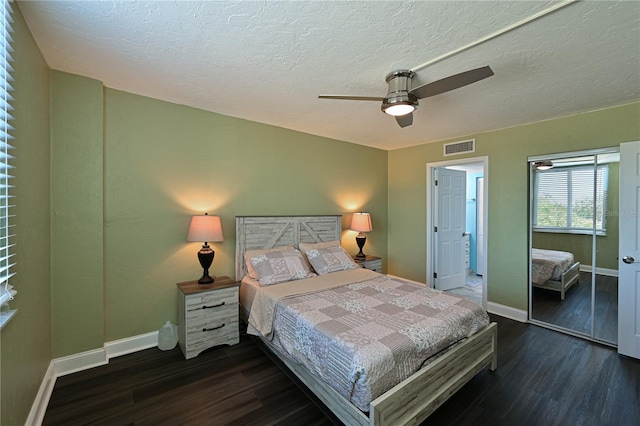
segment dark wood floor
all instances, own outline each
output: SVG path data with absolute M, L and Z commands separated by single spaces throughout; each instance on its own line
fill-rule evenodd
M 108 365 L 62 377 L 57 380 L 44 421 L 46 425 L 330 425 L 338 423 L 319 402 L 306 395 L 260 348 L 250 337 L 242 336 L 241 343 L 232 347 L 214 348 L 189 361 L 184 360 L 179 349 L 163 352 L 155 348 L 113 359 Z M 640 361 L 620 356 L 613 349 L 532 325 L 492 316 L 492 320 L 498 322 L 499 350 L 498 369 L 494 372 L 482 371 L 435 412 L 423 425 L 602 425 L 631 426 L 640 424 Z
M 591 290 L 592 274 L 588 272 L 581 272 L 578 283 L 574 285 L 567 291 L 564 302 L 560 298 L 560 294 L 556 291 L 534 288 L 532 294 L 532 317 L 538 320 L 570 329 L 587 335 L 591 334 L 591 302 L 592 294 Z M 596 274 L 596 278 L 594 336 L 599 340 L 617 343 L 618 312 L 618 278 Z

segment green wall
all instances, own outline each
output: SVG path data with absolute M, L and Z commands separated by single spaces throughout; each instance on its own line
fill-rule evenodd
M 103 89 L 101 82 L 56 71 L 51 71 L 51 241 L 52 302 L 53 354 L 54 358 L 101 347 L 104 342 L 103 283 Z
M 49 70 L 22 18 L 19 9 L 14 5 L 14 66 L 13 98 L 14 154 L 15 196 L 16 270 L 12 283 L 18 291 L 16 299 L 10 303 L 12 309 L 18 308 L 18 312 L 0 333 L 0 424 L 8 426 L 24 425 L 43 378 L 52 358 L 51 347 L 50 234 L 49 174 L 50 166 L 49 129 Z
M 425 282 L 426 274 L 426 164 L 460 158 L 489 157 L 488 186 L 488 251 L 487 255 L 488 301 L 523 310 L 527 310 L 528 252 L 528 156 L 615 146 L 622 142 L 640 139 L 640 103 L 628 105 L 500 130 L 462 137 L 455 140 L 476 139 L 476 153 L 451 157 L 443 157 L 443 144 L 454 140 L 389 151 L 389 237 L 388 247 L 389 273 Z
M 157 330 L 166 320 L 177 321 L 177 282 L 199 278 L 201 271 L 196 255 L 201 244 L 184 242 L 191 215 L 206 213 L 221 215 L 225 241 L 213 245 L 216 255 L 212 274 L 234 276 L 235 215 L 270 215 L 343 214 L 346 229 L 350 211 L 369 211 L 372 215 L 375 230 L 369 234 L 366 252 L 386 257 L 387 237 L 387 152 L 238 119 L 106 88 L 102 91 L 94 80 L 53 71 L 52 88 L 52 132 L 54 164 L 52 175 L 52 251 L 54 278 L 54 356 L 58 357 L 102 347 L 102 343 Z M 356 253 L 355 232 L 344 231 L 344 246 Z M 79 222 L 84 225 L 70 235 L 69 227 Z

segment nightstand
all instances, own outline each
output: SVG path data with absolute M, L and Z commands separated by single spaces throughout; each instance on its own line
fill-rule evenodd
M 196 281 L 178 283 L 178 342 L 186 359 L 194 358 L 206 349 L 219 345 L 234 345 L 239 343 L 239 283 L 225 276 L 215 277 L 214 283 L 205 285 L 200 284 Z
M 382 261 L 380 257 L 366 255 L 364 258 L 354 257 L 353 258 L 356 263 L 362 267 L 382 274 Z

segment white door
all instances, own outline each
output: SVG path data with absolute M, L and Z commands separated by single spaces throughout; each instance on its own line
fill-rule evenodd
M 477 178 L 476 196 L 477 204 L 477 220 L 476 227 L 477 231 L 476 238 L 476 275 L 484 275 L 484 198 L 484 178 Z
M 436 211 L 434 224 L 435 246 L 435 288 L 445 290 L 464 286 L 466 273 L 464 265 L 464 236 L 466 229 L 466 171 L 437 168 L 435 174 Z
M 620 190 L 619 213 L 619 266 L 618 311 L 618 353 L 640 359 L 640 210 L 640 141 L 620 144 Z

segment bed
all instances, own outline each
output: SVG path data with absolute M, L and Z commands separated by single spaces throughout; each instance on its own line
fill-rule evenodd
M 573 254 L 569 252 L 532 248 L 532 285 L 536 287 L 560 292 L 561 300 L 564 300 L 567 290 L 573 285 L 579 281 L 580 263 L 575 261 Z
M 279 337 L 278 321 L 274 321 L 273 326 L 268 320 L 257 324 L 261 341 L 344 423 L 350 425 L 387 425 L 418 424 L 429 415 L 482 369 L 488 367 L 493 371 L 497 366 L 497 327 L 495 323 L 485 325 L 468 337 L 454 338 L 452 344 L 437 352 L 421 367 L 397 384 L 393 384 L 380 395 L 376 395 L 362 407 L 362 401 L 356 402 L 339 390 L 335 386 L 318 377 L 319 373 L 304 362 L 295 361 L 283 352 L 283 345 Z M 327 243 L 340 240 L 342 231 L 342 216 L 279 216 L 275 217 L 236 217 L 236 278 L 244 277 L 240 289 L 241 317 L 250 323 L 248 329 L 252 329 L 255 318 L 254 310 L 267 310 L 282 323 L 293 322 L 303 329 L 307 324 L 283 313 L 288 311 L 297 312 L 300 306 L 318 306 L 318 300 L 300 300 L 298 295 L 294 297 L 284 296 L 271 305 L 265 303 L 265 296 L 258 291 L 260 285 L 252 285 L 244 255 L 256 250 L 276 249 L 284 252 L 275 256 L 292 256 L 291 246 L 298 248 L 305 244 Z M 318 277 L 301 277 L 298 281 L 310 285 L 323 285 L 316 278 L 341 275 L 355 275 L 344 279 L 354 281 L 347 285 L 352 292 L 354 286 L 368 291 L 385 288 L 386 283 L 395 287 L 393 291 L 419 287 L 418 292 L 435 290 L 401 281 L 361 268 L 351 268 Z M 323 297 L 331 292 L 342 292 L 344 287 L 330 284 L 331 290 L 312 290 L 308 293 L 304 293 L 299 297 Z M 275 289 L 274 293 L 289 291 L 278 289 L 300 284 L 287 282 L 262 288 Z M 323 338 L 318 334 L 304 341 L 295 343 L 304 349 L 306 342 Z M 316 323 L 318 313 L 312 310 L 304 318 L 315 318 Z M 313 253 L 307 250 L 305 259 L 310 260 Z M 260 266 L 256 261 L 258 257 L 252 257 L 256 267 Z M 287 262 L 300 260 L 287 258 Z M 442 294 L 443 299 L 452 296 Z M 309 333 L 315 331 L 309 327 Z

